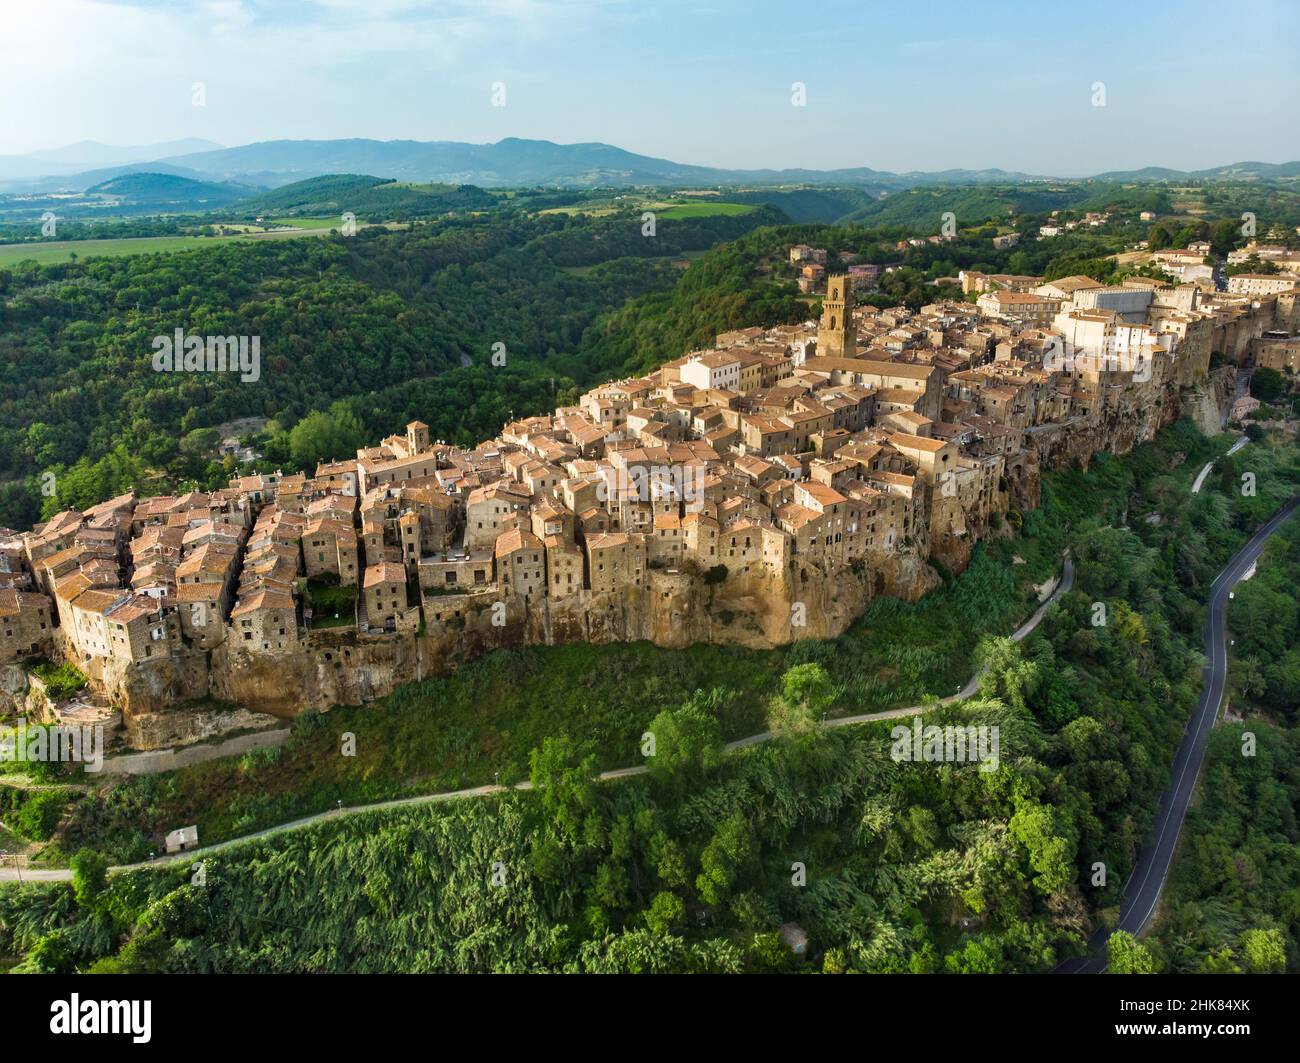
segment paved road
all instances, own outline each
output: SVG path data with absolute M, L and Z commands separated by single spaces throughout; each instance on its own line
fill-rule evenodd
M 1206 478 L 1215 464 L 1215 461 L 1210 461 L 1204 466 L 1196 478 L 1192 486 L 1191 490 L 1192 494 L 1199 493 Z M 1249 442 L 1249 437 L 1241 436 L 1226 453 L 1228 457 L 1234 454 Z
M 1203 635 L 1206 664 L 1203 674 L 1204 690 L 1175 756 L 1169 787 L 1161 799 L 1156 825 L 1125 886 L 1118 928 L 1137 936 L 1150 921 L 1158 903 L 1176 849 L 1185 815 L 1196 784 L 1210 733 L 1217 719 L 1227 678 L 1226 609 L 1232 588 L 1258 560 L 1268 537 L 1300 507 L 1299 496 L 1280 509 L 1231 560 L 1212 584 Z M 1090 954 L 1064 962 L 1056 969 L 1058 973 L 1101 973 L 1106 967 L 1105 948 L 1111 931 L 1102 927 L 1089 941 Z
M 1073 587 L 1074 573 L 1072 559 L 1067 556 L 1063 562 L 1062 572 L 1053 590 L 1026 623 L 1010 636 L 1013 641 L 1020 642 L 1037 627 L 1052 606 Z M 832 727 L 907 717 L 922 713 L 932 707 L 926 703 L 867 714 L 835 718 L 825 721 L 825 726 Z M 978 691 L 979 681 L 985 669 L 983 665 L 958 693 L 939 699 L 939 703 L 944 705 L 971 697 Z M 770 731 L 731 742 L 725 748 L 730 750 L 765 742 L 773 737 Z
M 436 803 L 502 792 L 508 787 L 490 784 L 456 791 L 417 796 L 331 810 L 281 824 L 247 835 L 184 853 L 168 855 L 149 862 L 115 866 L 108 870 L 113 873 L 178 863 L 189 863 L 204 856 L 253 840 L 338 818 L 417 804 Z M 1015 641 L 1021 641 L 1036 628 L 1052 605 L 1073 587 L 1074 575 L 1072 560 L 1067 556 L 1055 588 L 1026 623 L 1010 637 Z M 70 869 L 21 869 L 0 867 L 0 882 L 71 881 Z M 930 705 L 916 705 L 869 714 L 832 719 L 826 722 L 826 726 L 841 726 L 909 716 L 926 711 Z M 647 773 L 648 766 L 640 765 L 599 773 L 598 781 L 614 780 Z M 770 730 L 726 744 L 724 750 L 730 751 L 770 741 L 773 736 Z M 958 694 L 941 699 L 942 705 L 969 697 L 978 690 L 978 681 L 983 671 L 982 667 Z M 520 790 L 532 789 L 531 781 L 522 781 L 512 788 Z

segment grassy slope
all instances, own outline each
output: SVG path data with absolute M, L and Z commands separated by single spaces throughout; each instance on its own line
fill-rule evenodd
M 1041 533 L 980 546 L 970 568 L 915 604 L 881 597 L 842 638 L 765 651 L 701 644 L 679 652 L 645 643 L 524 647 L 496 652 L 464 666 L 457 674 L 405 687 L 370 707 L 343 707 L 295 721 L 293 736 L 283 747 L 118 784 L 108 795 L 78 807 L 65 848 L 91 843 L 122 857 L 137 857 L 155 848 L 160 834 L 180 822 L 198 822 L 203 839 L 213 842 L 331 807 L 417 793 L 447 790 L 526 775 L 528 754 L 549 735 L 570 734 L 591 741 L 601 769 L 640 763 L 638 748 L 644 728 L 661 709 L 679 705 L 694 691 L 724 688 L 732 693 L 721 711 L 722 734 L 729 740 L 764 730 L 768 696 L 785 668 L 808 661 L 821 662 L 839 688 L 835 714 L 853 714 L 918 703 L 927 696 L 948 694 L 972 674 L 971 655 L 981 634 L 1011 632 L 1035 607 L 1035 586 L 1053 574 L 1060 537 Z M 342 734 L 356 735 L 356 756 L 340 755 Z
M 168 903 L 138 926 L 130 948 L 133 965 L 148 969 L 514 969 L 571 962 L 576 953 L 570 935 L 596 936 L 582 947 L 584 969 L 604 969 L 600 911 L 551 910 L 563 897 L 551 891 L 552 873 L 590 885 L 595 867 L 533 861 L 537 793 L 373 814 L 253 842 L 211 861 L 215 892 L 194 895 L 183 869 L 127 876 L 116 882 L 108 906 L 96 904 L 94 917 L 70 924 L 65 886 L 1 895 L 14 955 L 27 951 L 47 927 L 68 925 L 63 944 L 79 957 L 105 956 L 119 931 L 104 924 L 110 914 L 128 928 L 153 896 Z M 1026 881 L 979 846 L 970 830 L 999 847 L 996 823 L 1011 813 L 1006 786 L 977 772 L 899 773 L 874 764 L 869 751 L 883 740 L 883 724 L 827 733 L 821 746 L 778 743 L 726 758 L 713 787 L 685 792 L 668 803 L 671 828 L 689 847 L 688 858 L 737 800 L 773 848 L 745 872 L 746 894 L 727 919 L 746 927 L 765 925 L 764 903 L 780 903 L 780 917 L 797 919 L 823 944 L 847 947 L 855 968 L 898 970 L 897 962 L 877 953 L 876 930 L 907 934 L 919 943 L 928 938 L 949 970 L 1035 970 L 1050 966 L 1074 916 L 1036 904 L 1032 916 L 1003 892 L 1029 895 Z M 1082 586 L 1054 613 L 1033 653 L 1070 646 L 1075 670 L 1111 653 L 1085 641 L 1088 594 L 1107 596 L 1112 562 L 1099 548 L 1116 538 L 1127 543 L 1123 572 L 1205 529 L 1204 517 L 1230 500 L 1214 491 L 1193 499 L 1186 493 L 1198 463 L 1227 448 L 1228 437 L 1208 441 L 1181 425 L 1122 461 L 1102 456 L 1086 476 L 1073 471 L 1050 475 L 1042 508 L 1026 519 L 1026 537 L 1006 546 L 1027 555 L 1046 550 L 1089 519 L 1118 527 L 1100 538 L 1087 532 L 1077 551 Z M 1101 814 L 1103 801 L 1123 799 L 1123 764 L 1144 771 L 1154 802 L 1198 668 L 1188 645 L 1183 699 L 1142 696 L 1142 706 L 1123 691 L 1125 680 L 1145 687 L 1152 679 L 1145 653 L 1130 647 L 1105 681 L 1117 694 L 1094 705 L 1104 722 L 1091 740 L 1073 724 L 1038 749 L 1045 762 L 1012 776 L 1077 815 Z M 1219 562 L 1295 482 L 1295 448 L 1252 451 L 1248 461 L 1260 473 L 1261 498 L 1236 509 L 1235 528 L 1202 544 L 1197 571 L 1202 586 Z M 928 875 L 931 858 L 972 860 L 993 878 L 970 882 L 972 915 L 991 902 L 998 920 L 966 934 L 949 917 L 961 913 L 954 886 L 928 888 L 920 910 L 899 885 Z M 680 957 L 680 939 L 624 937 L 616 969 L 695 969 L 705 960 Z M 608 785 L 622 820 L 645 845 L 641 832 L 656 829 L 645 780 Z M 499 858 L 521 875 L 515 888 L 497 895 L 479 885 L 489 861 Z M 1128 840 L 1108 859 L 1120 871 L 1143 828 L 1107 813 L 1108 830 Z M 863 850 L 867 819 L 883 800 L 901 813 L 870 829 L 886 831 L 887 844 Z M 813 889 L 791 895 L 786 884 L 789 853 L 813 868 Z M 496 654 L 480 663 L 480 704 L 487 704 L 504 676 Z M 534 700 L 569 705 L 564 683 L 577 677 L 549 672 Z M 1139 742 L 1132 754 L 1074 748 L 1080 740 L 1095 741 L 1113 726 L 1121 743 Z M 626 851 L 598 876 L 594 896 L 621 896 L 618 871 Z M 1085 866 L 1102 838 L 1081 820 L 1079 863 Z M 634 912 L 648 900 L 649 883 L 635 884 L 636 902 L 607 902 Z M 714 945 L 745 948 L 740 931 L 722 930 Z M 934 826 L 953 832 L 941 854 L 929 836 Z M 934 970 L 934 954 L 914 953 L 912 969 Z M 1146 524 L 1141 515 L 1158 508 L 1169 518 L 1159 527 Z M 1200 630 L 1193 600 L 1183 631 Z M 1166 593 L 1179 597 L 1170 572 L 1160 578 Z M 1105 787 L 1093 771 L 1122 772 Z M 584 737 L 584 720 L 562 730 Z M 1148 620 L 1159 629 L 1161 611 L 1155 604 Z M 1111 651 L 1136 636 L 1114 636 Z M 47 948 L 41 963 L 60 962 Z M 613 673 L 623 661 L 601 661 Z

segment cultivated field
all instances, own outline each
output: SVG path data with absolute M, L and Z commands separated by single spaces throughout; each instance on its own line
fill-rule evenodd
M 0 267 L 13 265 L 23 260 L 33 260 L 41 265 L 70 261 L 74 254 L 79 259 L 137 254 L 185 251 L 234 240 L 275 239 L 325 235 L 342 224 L 340 218 L 298 218 L 270 220 L 262 224 L 268 227 L 293 227 L 274 232 L 251 231 L 225 236 L 169 236 L 0 244 Z
M 677 204 L 660 212 L 659 217 L 667 219 L 682 219 L 721 215 L 738 215 L 748 213 L 756 208 L 752 205 L 723 202 L 694 202 Z

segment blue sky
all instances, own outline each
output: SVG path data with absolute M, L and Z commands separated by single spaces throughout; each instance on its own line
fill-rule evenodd
M 265 139 L 356 137 L 492 141 L 508 136 L 608 143 L 677 161 L 728 167 L 863 166 L 892 170 L 995 167 L 1067 176 L 1150 164 L 1196 168 L 1249 159 L 1277 162 L 1300 158 L 1300 3 L 1288 0 L 1237 5 L 1180 0 L 1063 5 L 976 0 L 964 2 L 645 2 L 629 0 L 0 0 L 7 45 L 0 77 L 0 155 L 21 153 L 88 139 L 123 145 L 199 136 L 230 145 Z M 791 85 L 806 85 L 807 106 L 791 106 Z M 492 107 L 492 83 L 505 83 L 506 106 Z M 206 107 L 191 105 L 194 82 L 206 87 Z M 1092 106 L 1097 82 L 1105 85 L 1105 107 Z

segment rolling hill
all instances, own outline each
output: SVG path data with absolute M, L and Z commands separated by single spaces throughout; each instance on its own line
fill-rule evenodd
M 248 215 L 278 214 L 303 216 L 340 213 L 350 211 L 364 218 L 424 217 L 458 211 L 490 208 L 498 202 L 496 197 L 473 185 L 415 184 L 392 181 L 385 178 L 353 174 L 331 174 L 300 181 L 261 193 L 239 204 L 240 211 Z
M 164 173 L 136 172 L 110 178 L 86 189 L 85 195 L 112 198 L 134 208 L 156 207 L 162 209 L 200 210 L 229 205 L 248 197 L 250 189 L 243 184 L 206 182 Z
M 262 187 L 278 187 L 328 175 L 371 174 L 391 182 L 477 186 L 483 188 L 546 186 L 577 188 L 654 186 L 661 187 L 746 186 L 760 188 L 801 185 L 855 187 L 871 195 L 929 185 L 991 185 L 1043 180 L 1047 177 L 996 169 L 892 172 L 864 167 L 833 169 L 725 169 L 679 163 L 596 142 L 566 144 L 517 138 L 482 144 L 449 141 L 381 140 L 359 138 L 330 140 L 273 140 L 226 148 L 170 154 L 159 159 L 69 173 L 67 159 L 80 157 L 108 158 L 112 154 L 77 145 L 38 157 L 26 156 L 0 157 L 0 192 L 81 191 L 123 173 L 147 171 L 206 181 L 231 181 Z M 1300 176 L 1300 162 L 1268 163 L 1246 161 L 1192 172 L 1155 166 L 1096 175 L 1095 180 L 1132 183 L 1209 179 L 1277 180 Z

